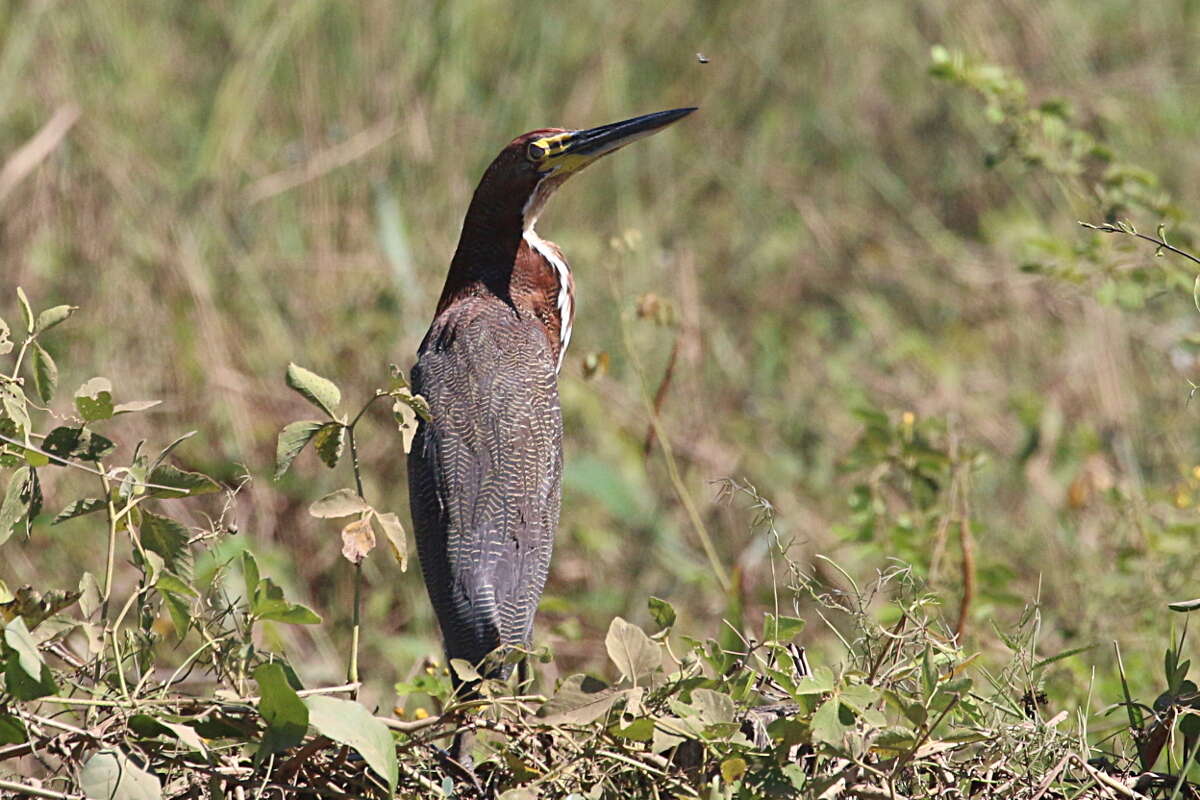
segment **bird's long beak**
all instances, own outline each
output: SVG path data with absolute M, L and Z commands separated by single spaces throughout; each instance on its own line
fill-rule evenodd
M 688 115 L 698 109 L 691 107 L 657 112 L 585 130 L 571 131 L 537 140 L 533 143 L 547 152 L 544 163 L 548 170 L 558 174 L 571 173 L 632 142 L 650 135 Z

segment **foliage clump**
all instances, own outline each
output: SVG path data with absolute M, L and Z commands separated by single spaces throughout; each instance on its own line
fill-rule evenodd
M 1193 791 L 1181 766 L 1195 754 L 1195 690 L 1176 646 L 1167 656 L 1167 692 L 1150 708 L 1125 699 L 1128 723 L 1091 742 L 1087 712 L 1054 711 L 1040 687 L 1045 670 L 1076 653 L 1039 654 L 1040 611 L 1031 606 L 1014 632 L 1000 633 L 1011 659 L 996 673 L 983 668 L 942 621 L 938 601 L 909 567 L 897 562 L 862 588 L 833 562 L 825 564 L 837 579 L 820 581 L 787 556 L 775 527 L 773 506 L 749 485 L 728 484 L 729 496 L 749 499 L 780 576 L 774 610 L 740 629 L 731 626 L 713 638 L 693 638 L 669 601 L 649 598 L 653 634 L 618 616 L 603 641 L 616 680 L 575 673 L 545 686 L 484 681 L 467 662 L 436 665 L 396 688 L 402 698 L 423 697 L 436 708 L 408 721 L 357 702 L 357 623 L 351 632 L 348 680 L 343 685 L 307 688 L 281 643 L 277 625 L 321 625 L 317 612 L 288 598 L 249 550 L 223 556 L 222 545 L 233 535 L 226 516 L 234 490 L 170 462 L 183 436 L 154 452 L 139 443 L 123 462 L 103 426 L 116 415 L 145 411 L 150 402 L 115 402 L 112 382 L 94 377 L 76 391 L 70 420 L 44 433 L 39 421 L 53 419 L 54 367 L 39 338 L 71 313 L 63 307 L 34 315 L 22 292 L 25 327 L 11 371 L 5 374 L 2 463 L 8 479 L 2 513 L 3 535 L 46 536 L 45 528 L 83 517 L 84 535 L 105 535 L 96 565 L 84 564 L 78 586 L 62 590 L 1 587 L 4 681 L 0 699 L 0 787 L 5 792 L 50 798 L 315 797 L 745 797 L 1141 797 Z M 340 412 L 341 393 L 334 383 L 293 364 L 286 383 L 323 411 L 328 420 L 291 423 L 278 438 L 280 475 L 310 442 L 326 465 L 337 466 L 345 442 L 353 455 L 356 423 Z M 311 504 L 316 518 L 352 518 L 342 531 L 343 555 L 357 570 L 372 549 L 376 525 L 404 563 L 404 534 L 394 514 L 377 512 L 363 497 L 361 476 L 352 458 L 356 489 L 337 490 Z M 845 645 L 836 662 L 811 664 L 801 641 L 806 603 Z M 43 514 L 42 470 L 80 472 L 94 492 L 77 500 L 49 499 L 60 512 Z M 402 431 L 425 409 L 397 373 L 390 388 L 370 398 L 390 397 Z M 179 501 L 202 503 L 206 494 L 221 499 L 205 527 L 186 526 L 172 510 Z M 443 745 L 465 728 L 477 733 L 474 771 L 451 760 Z M 448 670 L 480 688 L 470 700 L 454 696 Z M 921 467 L 940 475 L 947 465 L 922 444 Z M 553 657 L 543 652 L 517 655 L 546 664 Z M 922 486 L 927 474 L 902 472 Z

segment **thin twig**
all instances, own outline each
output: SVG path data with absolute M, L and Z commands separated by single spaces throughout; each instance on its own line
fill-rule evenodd
M 0 788 L 16 792 L 20 795 L 44 798 L 50 798 L 54 800 L 84 800 L 84 796 L 77 794 L 69 794 L 33 786 L 15 781 L 0 779 Z
M 661 416 L 666 397 L 672 381 L 681 345 L 683 334 L 681 330 L 675 337 L 663 376 L 655 393 L 653 401 L 653 406 L 655 415 Z M 643 448 L 643 458 L 648 460 L 657 437 L 657 429 L 652 423 L 648 428 L 645 436 Z

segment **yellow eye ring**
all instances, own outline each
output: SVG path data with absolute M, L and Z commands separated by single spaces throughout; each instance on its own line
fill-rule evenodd
M 531 161 L 540 161 L 546 156 L 546 149 L 534 142 L 529 144 L 527 150 L 527 158 Z

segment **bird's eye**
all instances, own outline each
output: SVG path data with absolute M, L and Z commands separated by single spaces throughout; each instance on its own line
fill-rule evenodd
M 546 149 L 535 143 L 529 143 L 527 150 L 527 156 L 530 161 L 539 161 L 543 159 L 546 154 Z

